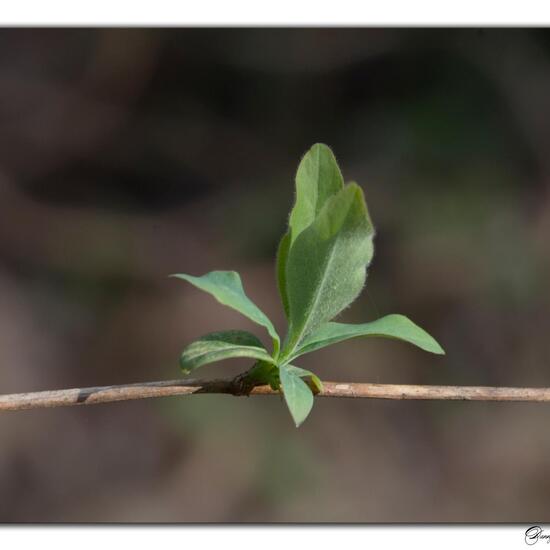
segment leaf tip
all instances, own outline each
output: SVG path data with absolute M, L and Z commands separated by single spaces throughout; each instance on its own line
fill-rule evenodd
M 427 351 L 435 354 L 444 356 L 446 353 L 444 349 L 442 347 L 437 341 L 437 340 L 427 333 L 426 334 L 428 338 L 428 346 L 424 348 Z
M 307 417 L 307 414 L 305 417 L 301 417 L 295 416 L 291 413 L 292 418 L 295 425 L 295 428 L 298 428 L 303 424 Z
M 435 350 L 433 353 L 440 355 L 445 356 L 446 354 L 445 350 L 436 342 L 436 345 Z
M 326 144 L 322 142 L 315 142 L 310 148 L 311 151 L 317 150 L 323 150 L 332 152 L 332 149 Z

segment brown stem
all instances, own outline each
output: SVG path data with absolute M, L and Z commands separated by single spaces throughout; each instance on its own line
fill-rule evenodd
M 84 405 L 149 398 L 206 393 L 214 394 L 245 395 L 275 395 L 279 393 L 268 386 L 263 385 L 250 388 L 243 388 L 242 381 L 238 378 L 206 381 L 185 379 L 96 387 L 0 395 L 0 411 L 31 409 L 63 406 Z M 550 401 L 550 388 L 520 388 L 469 386 L 433 386 L 329 382 L 324 382 L 322 391 L 318 393 L 318 397 L 376 398 L 381 399 L 466 400 L 491 401 L 524 401 L 539 402 Z

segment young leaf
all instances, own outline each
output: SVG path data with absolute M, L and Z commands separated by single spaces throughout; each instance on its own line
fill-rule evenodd
M 391 314 L 372 322 L 361 324 L 349 324 L 330 322 L 324 325 L 305 338 L 293 358 L 351 338 L 372 336 L 396 339 L 413 344 L 426 351 L 437 354 L 445 354 L 445 352 L 433 337 L 405 316 L 397 314 Z
M 277 252 L 277 277 L 278 287 L 286 317 L 289 318 L 289 312 L 288 297 L 286 285 L 286 267 L 290 245 L 291 238 L 290 231 L 287 231 L 280 241 Z
M 323 144 L 314 144 L 305 155 L 299 165 L 296 176 L 296 201 L 290 215 L 289 224 L 289 229 L 280 242 L 277 254 L 277 272 L 278 286 L 286 316 L 289 317 L 288 295 L 286 285 L 286 265 L 291 245 L 302 231 L 312 223 L 324 205 L 327 199 L 341 190 L 344 184 L 341 172 L 334 156 L 329 147 Z
M 310 378 L 317 391 L 322 391 L 323 387 L 322 383 L 319 377 L 312 372 L 308 370 L 292 365 L 287 365 L 286 368 L 295 374 L 302 378 Z
M 361 188 L 356 183 L 350 183 L 337 194 L 329 198 L 312 225 L 302 232 L 291 247 L 288 257 L 286 272 L 286 284 L 288 293 L 290 326 L 283 355 L 286 358 L 292 355 L 304 337 L 337 315 L 357 297 L 363 287 L 366 277 L 366 269 L 373 256 L 373 241 L 374 231 L 366 206 Z
M 220 303 L 234 309 L 255 322 L 265 327 L 272 338 L 274 343 L 275 353 L 278 353 L 280 339 L 273 325 L 269 319 L 245 294 L 239 274 L 233 271 L 213 271 L 200 277 L 197 277 L 185 274 L 175 274 L 170 276 L 187 281 L 202 290 L 211 294 Z
M 246 357 L 273 363 L 274 359 L 270 356 L 256 336 L 245 331 L 233 330 L 228 331 L 218 332 L 208 334 L 204 336 L 187 346 L 181 355 L 180 360 L 180 366 L 184 373 L 188 374 L 192 371 L 203 365 L 225 359 L 240 357 Z
M 313 407 L 314 398 L 310 388 L 288 365 L 282 365 L 279 370 L 280 381 L 286 403 L 297 427 L 299 427 L 307 417 Z
M 333 153 L 328 146 L 319 143 L 312 146 L 301 161 L 296 174 L 296 201 L 290 215 L 289 224 L 291 239 L 290 245 L 292 245 L 303 230 L 310 226 L 323 207 L 329 197 L 339 192 L 344 186 L 343 178 Z

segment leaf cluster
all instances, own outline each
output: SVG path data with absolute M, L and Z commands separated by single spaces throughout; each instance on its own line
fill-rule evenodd
M 373 241 L 375 233 L 362 190 L 354 181 L 346 184 L 331 149 L 324 144 L 315 144 L 300 161 L 296 177 L 296 199 L 289 217 L 288 230 L 281 239 L 277 253 L 277 282 L 288 325 L 286 336 L 282 342 L 271 321 L 246 295 L 239 274 L 232 271 L 213 271 L 200 277 L 183 274 L 173 275 L 210 294 L 222 304 L 234 309 L 266 329 L 272 340 L 272 350 L 268 351 L 257 337 L 246 331 L 233 330 L 208 334 L 186 347 L 180 358 L 180 366 L 185 374 L 214 361 L 237 357 L 247 357 L 255 360 L 254 366 L 246 373 L 251 384 L 268 384 L 282 392 L 296 426 L 305 420 L 312 408 L 315 393 L 322 390 L 322 383 L 314 373 L 294 365 L 295 360 L 303 355 L 351 338 L 372 336 L 399 339 L 436 354 L 444 354 L 443 349 L 430 335 L 403 315 L 391 314 L 371 322 L 360 324 L 346 324 L 331 321 L 355 300 L 363 289 L 374 251 Z

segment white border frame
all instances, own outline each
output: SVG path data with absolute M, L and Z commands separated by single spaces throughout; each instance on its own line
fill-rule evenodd
M 274 2 L 263 2 L 256 0 L 198 0 L 194 2 L 182 0 L 157 0 L 153 2 L 122 0 L 79 2 L 64 0 L 19 0 L 15 2 L 4 2 L 0 16 L 0 23 L 4 25 L 99 26 L 297 26 L 469 26 L 543 26 L 550 23 L 550 2 L 546 0 L 524 0 L 520 2 L 507 2 L 492 0 L 465 0 L 450 2 L 430 0 L 384 0 L 380 2 L 353 0 L 340 0 L 333 2 L 318 0 L 278 0 Z

